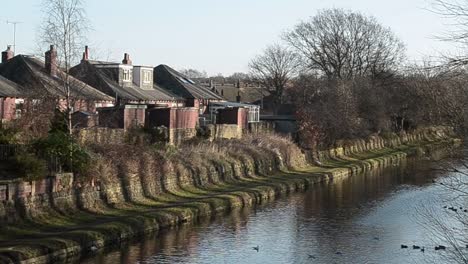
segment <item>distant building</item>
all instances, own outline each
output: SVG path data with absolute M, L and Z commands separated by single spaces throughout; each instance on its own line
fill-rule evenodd
M 154 75 L 152 66 L 141 66 L 133 65 L 129 54 L 125 53 L 121 63 L 113 62 L 89 60 L 89 48 L 86 46 L 81 63 L 71 69 L 71 73 L 77 78 L 101 91 L 106 94 L 115 98 L 118 104 L 142 104 L 150 106 L 167 107 L 180 107 L 185 105 L 185 98 L 173 93 L 169 90 L 165 89 L 154 83 Z
M 24 101 L 21 94 L 21 90 L 22 88 L 18 85 L 1 76 L 0 77 L 0 117 L 1 121 L 9 121 L 15 119 L 20 116 Z
M 34 103 L 40 103 L 46 100 L 54 100 L 57 107 L 64 109 L 66 106 L 66 101 L 67 95 L 65 87 L 65 82 L 66 74 L 62 71 L 58 65 L 56 48 L 52 44 L 49 49 L 45 54 L 45 62 L 35 57 L 23 55 L 14 55 L 10 48 L 2 53 L 2 62 L 0 65 L 0 76 L 4 76 L 0 89 L 3 89 L 3 101 L 11 106 L 6 108 L 12 109 L 12 102 L 10 98 L 15 98 L 16 118 L 19 113 L 19 106 L 26 101 L 34 101 Z M 72 104 L 72 111 L 81 111 L 94 112 L 97 107 L 102 107 L 113 106 L 114 102 L 114 98 L 107 95 L 77 79 L 69 75 L 68 83 L 70 90 L 70 94 L 69 98 Z M 5 114 L 8 120 L 14 117 L 9 114 Z M 5 78 L 9 80 L 5 82 Z
M 185 99 L 187 107 L 194 107 L 199 108 L 200 114 L 205 113 L 207 107 L 210 102 L 220 102 L 226 100 L 221 96 L 203 86 L 199 85 L 192 80 L 183 75 L 170 67 L 166 65 L 160 65 L 154 68 L 154 74 L 155 82 L 162 87 L 167 90 Z

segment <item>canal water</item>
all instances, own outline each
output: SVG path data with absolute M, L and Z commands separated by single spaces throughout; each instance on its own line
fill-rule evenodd
M 443 242 L 439 241 L 427 211 L 436 215 L 446 223 L 453 221 L 444 206 L 468 206 L 467 201 L 456 197 L 448 199 L 454 192 L 446 190 L 440 183 L 455 175 L 441 170 L 434 170 L 436 164 L 428 161 L 410 161 L 406 164 L 313 186 L 307 192 L 292 194 L 261 206 L 237 211 L 203 220 L 195 225 L 187 224 L 174 229 L 164 231 L 156 235 L 140 238 L 123 246 L 83 260 L 82 263 L 221 263 L 451 263 L 451 249 L 435 251 L 434 247 Z M 419 249 L 412 249 L 413 245 L 425 248 L 424 253 Z M 409 248 L 401 248 L 402 243 Z

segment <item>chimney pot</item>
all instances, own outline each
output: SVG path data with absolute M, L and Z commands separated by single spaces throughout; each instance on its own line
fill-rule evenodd
M 57 62 L 57 52 L 54 45 L 50 45 L 50 51 L 49 49 L 46 53 L 45 51 L 45 69 L 48 74 L 52 76 L 57 76 L 57 67 L 58 69 Z
M 83 52 L 83 56 L 82 61 L 88 61 L 89 59 L 89 49 L 87 45 L 85 47 L 85 51 Z
M 128 65 L 132 65 L 132 60 L 131 62 L 130 55 L 128 53 L 124 53 L 124 60 L 123 58 L 122 63 Z
M 6 50 L 2 52 L 2 58 L 1 62 L 4 63 L 8 61 L 9 60 L 14 57 L 14 53 L 11 49 L 11 47 L 12 46 L 8 45 Z

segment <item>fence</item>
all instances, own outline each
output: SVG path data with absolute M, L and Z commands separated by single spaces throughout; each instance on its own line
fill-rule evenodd
M 4 161 L 8 160 L 15 155 L 20 151 L 25 147 L 23 145 L 11 144 L 0 144 L 0 161 Z
M 31 153 L 29 145 L 11 144 L 0 144 L 0 162 L 8 161 L 21 152 L 26 153 Z M 59 157 L 55 155 L 50 155 L 42 153 L 36 153 L 39 158 L 43 159 L 46 163 L 47 168 L 49 173 L 49 175 L 53 175 L 57 173 L 62 173 L 62 169 L 61 162 Z

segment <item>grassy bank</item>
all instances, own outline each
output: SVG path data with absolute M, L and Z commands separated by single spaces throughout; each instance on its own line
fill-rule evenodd
M 248 207 L 275 199 L 277 196 L 306 189 L 315 183 L 330 180 L 337 177 L 344 177 L 367 170 L 398 164 L 408 156 L 451 147 L 460 142 L 445 135 L 429 132 L 422 132 L 422 136 L 415 136 L 413 140 L 393 144 L 395 138 L 381 139 L 384 144 L 370 144 L 366 147 L 347 146 L 348 150 L 356 147 L 356 151 L 343 151 L 345 154 L 323 156 L 317 166 L 306 162 L 306 156 L 290 141 L 274 136 L 250 136 L 245 139 L 185 146 L 177 150 L 138 151 L 132 148 L 96 149 L 99 156 L 96 171 L 102 184 L 101 197 L 88 206 L 54 208 L 42 208 L 43 212 L 14 224 L 2 225 L 0 229 L 0 261 L 10 262 L 44 263 L 88 253 L 95 247 L 99 248 L 118 243 L 131 237 L 188 222 L 196 222 L 198 218 L 229 211 L 235 208 Z M 123 158 L 116 158 L 116 154 Z

